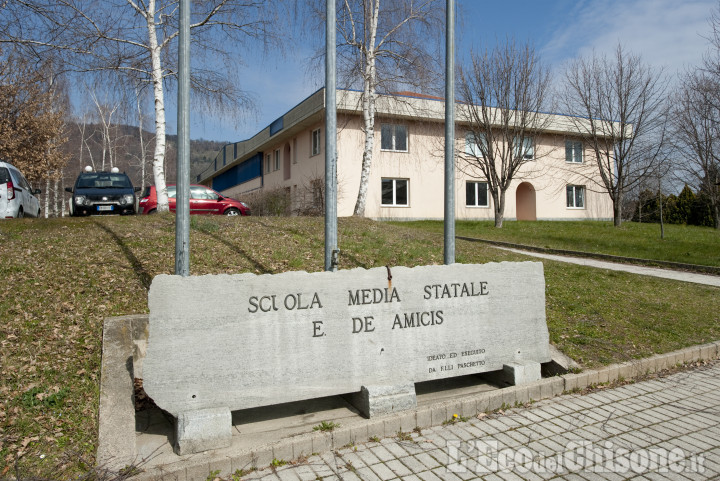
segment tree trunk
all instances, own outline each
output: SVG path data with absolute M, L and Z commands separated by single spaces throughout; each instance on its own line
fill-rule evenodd
M 50 173 L 46 171 L 46 180 L 44 204 L 44 217 L 47 219 L 49 216 L 49 210 L 50 188 Z
M 141 195 L 145 192 L 146 160 L 146 148 L 144 143 L 143 130 L 143 117 L 141 101 L 139 90 L 137 87 L 135 90 L 136 96 L 138 115 L 138 125 L 140 145 L 140 149 L 141 187 Z
M 366 55 L 366 61 L 363 79 L 363 114 L 365 133 L 365 141 L 362 162 L 360 183 L 358 191 L 358 195 L 353 215 L 358 216 L 364 216 L 374 145 L 375 100 L 376 76 L 376 65 L 375 48 L 379 10 L 379 0 L 373 0 L 373 9 L 370 20 L 370 38 Z
M 102 151 L 101 170 L 104 171 L 106 170 L 106 163 L 107 141 L 107 137 L 105 132 L 103 129 L 102 138 Z
M 59 200 L 60 206 L 60 214 L 59 214 L 61 217 L 65 217 L 66 209 L 66 204 L 64 200 L 63 201 L 64 197 L 61 193 Z M 60 181 L 60 192 L 64 192 L 65 190 L 64 177 L 61 172 Z
M 59 178 L 56 176 L 54 180 L 53 195 L 53 209 L 54 217 L 60 217 L 59 212 L 59 205 L 58 201 L 59 193 Z
M 622 217 L 621 219 L 622 211 L 622 196 L 617 196 L 612 199 L 613 201 L 613 221 L 615 227 L 620 227 L 622 223 Z
M 658 193 L 659 205 L 660 225 L 661 235 L 661 239 L 664 239 L 664 226 L 663 211 L 662 194 L 659 188 Z
M 141 193 L 145 193 L 146 173 L 146 156 L 144 143 L 142 137 L 143 133 L 142 132 L 142 127 L 140 127 L 141 149 Z
M 154 96 L 156 137 L 153 164 L 153 173 L 157 196 L 157 212 L 169 212 L 169 207 L 164 170 L 164 163 L 166 144 L 166 126 L 164 102 L 164 94 L 161 61 L 161 49 L 157 42 L 157 38 L 155 22 L 155 0 L 149 0 L 147 9 L 146 18 L 149 35 L 149 42 L 152 64 L 152 76 Z
M 80 137 L 79 158 L 78 156 L 80 170 L 82 171 L 83 167 L 83 157 L 85 138 L 85 118 L 83 115 L 82 128 L 78 123 L 78 127 L 80 131 Z
M 497 197 L 495 204 L 495 213 L 494 211 L 495 219 L 495 228 L 502 228 L 504 219 L 505 195 L 505 191 L 501 191 Z
M 368 82 L 365 82 L 365 93 L 363 101 L 363 114 L 365 130 L 365 139 L 361 170 L 361 175 L 357 199 L 353 215 L 358 216 L 364 216 L 367 198 L 368 185 L 372 163 L 374 144 L 374 105 L 375 99 L 372 98 L 373 94 Z

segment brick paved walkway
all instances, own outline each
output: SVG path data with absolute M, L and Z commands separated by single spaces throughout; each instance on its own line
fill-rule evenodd
M 621 479 L 664 480 L 720 479 L 720 362 L 716 362 L 665 377 L 598 391 L 585 395 L 573 394 L 538 402 L 529 407 L 520 408 L 403 435 L 367 443 L 313 456 L 301 463 L 253 472 L 241 479 L 286 480 L 401 480 L 416 481 L 474 479 L 501 480 L 569 479 L 576 480 L 617 480 Z

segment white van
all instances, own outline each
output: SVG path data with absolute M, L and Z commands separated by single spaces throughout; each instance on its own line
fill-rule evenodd
M 28 182 L 16 167 L 9 163 L 0 161 L 0 219 L 19 218 L 27 216 L 32 217 L 40 217 L 40 203 L 35 195 L 42 193 L 39 189 L 33 190 Z

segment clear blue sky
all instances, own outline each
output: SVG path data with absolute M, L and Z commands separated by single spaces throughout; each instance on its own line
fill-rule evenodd
M 519 0 L 514 1 L 458 0 L 458 8 L 456 51 L 460 61 L 467 56 L 472 47 L 492 47 L 497 40 L 512 37 L 521 42 L 530 41 L 553 70 L 559 72 L 567 60 L 594 52 L 610 52 L 620 42 L 633 52 L 641 54 L 646 62 L 665 69 L 672 74 L 699 63 L 708 47 L 707 37 L 710 32 L 708 17 L 718 6 L 717 0 Z M 241 76 L 245 88 L 256 98 L 257 113 L 246 116 L 239 123 L 215 120 L 193 113 L 191 117 L 191 137 L 234 142 L 249 138 L 319 88 L 324 75 L 308 75 L 305 66 L 312 51 L 312 45 L 296 44 L 286 56 L 247 57 Z M 175 95 L 168 99 L 168 131 L 175 132 Z

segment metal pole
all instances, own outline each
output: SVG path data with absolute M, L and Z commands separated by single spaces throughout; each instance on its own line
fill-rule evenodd
M 455 106 L 454 61 L 455 54 L 454 41 L 454 8 L 455 0 L 446 0 L 446 69 L 445 78 L 446 82 L 445 91 L 445 151 L 444 222 L 444 263 L 447 265 L 455 263 L 455 177 L 454 154 L 455 122 Z
M 325 156 L 325 271 L 336 271 L 338 267 L 337 230 L 337 178 L 336 171 L 337 153 L 336 78 L 336 15 L 335 0 L 326 0 L 326 61 L 325 66 L 326 70 L 325 93 Z
M 189 276 L 189 133 L 190 129 L 189 120 L 189 69 L 190 61 L 189 57 L 190 37 L 190 0 L 180 0 L 180 13 L 178 55 L 179 71 L 177 113 L 178 143 L 177 168 L 176 234 L 175 253 L 175 275 Z

